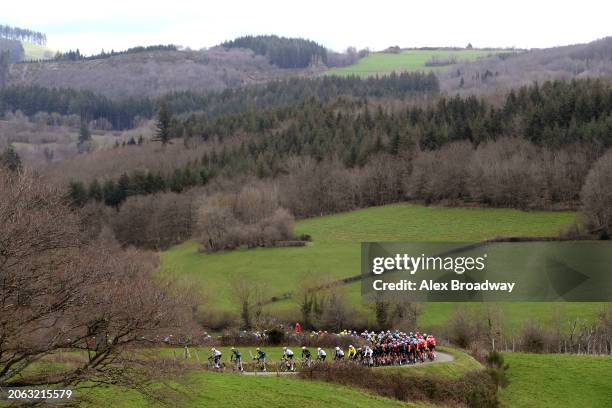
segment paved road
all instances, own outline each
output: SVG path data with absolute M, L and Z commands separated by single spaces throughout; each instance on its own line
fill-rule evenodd
M 418 367 L 423 365 L 443 363 L 448 363 L 453 361 L 454 357 L 450 354 L 441 352 L 437 352 L 436 360 L 432 361 L 425 361 L 424 363 L 420 363 L 412 365 L 406 365 L 401 367 L 409 368 Z M 294 375 L 299 373 L 297 372 L 286 372 L 268 371 L 266 372 L 244 372 L 243 375 L 271 376 L 278 375 Z

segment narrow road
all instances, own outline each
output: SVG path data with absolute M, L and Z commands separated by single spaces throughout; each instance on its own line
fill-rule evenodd
M 450 354 L 441 352 L 437 352 L 435 361 L 425 361 L 424 363 L 420 363 L 407 365 L 401 367 L 408 368 L 412 368 L 430 364 L 447 363 L 454 361 L 455 358 Z M 282 375 L 294 375 L 299 373 L 297 372 L 281 372 L 273 371 L 261 372 L 244 372 L 243 375 L 269 376 Z M 379 368 L 385 368 L 383 367 L 376 367 Z

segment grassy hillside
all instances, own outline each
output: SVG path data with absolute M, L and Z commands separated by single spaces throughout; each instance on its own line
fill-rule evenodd
M 407 71 L 448 69 L 449 66 L 437 67 L 428 67 L 424 64 L 433 57 L 442 58 L 447 58 L 454 56 L 458 61 L 465 60 L 472 60 L 495 53 L 491 51 L 471 50 L 454 51 L 444 50 L 410 50 L 395 54 L 379 52 L 373 53 L 362 59 L 358 63 L 346 67 L 336 68 L 328 71 L 328 74 L 339 75 L 361 75 L 365 76 L 394 71 Z
M 507 209 L 446 208 L 399 204 L 304 220 L 297 223 L 297 232 L 311 234 L 314 241 L 307 247 L 242 250 L 213 254 L 199 254 L 197 242 L 190 241 L 162 253 L 161 276 L 179 281 L 185 285 L 205 288 L 215 308 L 236 311 L 230 287 L 230 280 L 239 278 L 266 284 L 267 296 L 271 297 L 298 290 L 301 279 L 334 280 L 360 274 L 360 241 L 411 241 L 466 242 L 502 236 L 541 236 L 554 235 L 573 220 L 575 214 L 567 212 L 525 212 Z M 546 303 L 510 302 L 501 305 L 511 328 L 518 328 L 527 316 L 547 321 L 557 312 L 564 311 L 567 315 L 587 317 L 600 307 L 598 303 Z M 422 324 L 428 326 L 444 324 L 458 307 L 452 303 L 428 303 L 420 320 Z M 356 313 L 371 317 L 371 311 L 362 303 L 359 282 L 346 286 L 347 299 L 356 309 Z M 293 317 L 299 316 L 297 302 L 290 299 L 270 304 L 270 310 Z M 479 309 L 481 304 L 462 304 L 460 308 Z
M 501 392 L 501 399 L 508 407 L 612 407 L 612 357 L 606 356 L 592 356 L 558 355 L 553 354 L 539 355 L 520 353 L 507 353 L 503 355 L 510 365 L 509 376 L 511 382 L 509 386 Z
M 21 42 L 25 52 L 25 60 L 35 60 L 48 59 L 53 58 L 55 52 L 48 47 L 30 43 L 26 42 Z
M 181 399 L 176 401 L 176 406 L 185 407 L 221 406 L 245 408 L 250 407 L 283 408 L 287 407 L 320 406 L 377 408 L 390 407 L 422 407 L 427 405 L 407 404 L 377 396 L 343 386 L 333 384 L 286 377 L 278 377 L 246 376 L 192 371 L 182 383 L 173 386 L 182 393 Z M 134 393 L 113 387 L 107 389 L 92 391 L 89 395 L 91 402 L 85 406 L 97 407 L 102 405 L 127 408 L 159 406 Z

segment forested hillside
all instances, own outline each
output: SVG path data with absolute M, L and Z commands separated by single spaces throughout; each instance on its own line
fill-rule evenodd
M 132 97 L 157 96 L 171 91 L 190 90 L 199 92 L 208 91 L 218 91 L 285 77 L 295 73 L 275 67 L 265 57 L 256 55 L 251 50 L 215 48 L 201 51 L 149 51 L 116 55 L 108 58 L 88 60 L 81 58 L 75 61 L 58 61 L 16 64 L 11 67 L 8 84 L 18 86 L 30 86 L 34 85 L 49 88 L 72 88 L 78 90 L 87 90 L 117 99 Z
M 402 99 L 415 94 L 437 93 L 439 87 L 437 79 L 433 74 L 428 75 L 404 73 L 400 75 L 393 75 L 377 79 L 373 78 L 363 79 L 357 77 L 339 78 L 330 77 L 318 78 L 293 78 L 285 80 L 272 81 L 262 85 L 215 92 L 200 93 L 192 91 L 173 92 L 160 97 L 146 98 L 131 98 L 114 100 L 90 91 L 80 91 L 69 88 L 46 88 L 38 86 L 10 86 L 0 90 L 0 112 L 13 111 L 20 111 L 29 116 L 42 112 L 57 113 L 63 115 L 78 115 L 89 121 L 105 120 L 115 129 L 123 129 L 133 127 L 137 118 L 151 118 L 160 104 L 166 104 L 174 114 L 197 111 L 206 113 L 208 118 L 213 118 L 223 114 L 243 112 L 257 108 L 266 108 L 288 104 L 293 105 L 311 97 L 327 101 L 342 95 L 348 95 L 356 97 L 392 97 Z
M 612 37 L 607 37 L 590 43 L 564 46 L 544 49 L 536 49 L 526 52 L 502 54 L 469 62 L 463 62 L 449 71 L 440 73 L 442 91 L 453 93 L 458 92 L 462 94 L 470 93 L 507 91 L 512 88 L 531 83 L 535 81 L 543 82 L 549 80 L 568 80 L 574 78 L 597 77 L 609 76 L 612 72 Z
M 314 64 L 327 64 L 327 52 L 325 48 L 313 41 L 299 38 L 292 38 L 280 37 L 273 35 L 266 36 L 250 36 L 240 37 L 230 41 L 224 42 L 222 46 L 228 48 L 244 48 L 253 50 L 256 54 L 266 56 L 272 64 L 276 65 L 281 68 L 304 68 Z
M 213 118 L 204 113 L 172 116 L 164 129 L 174 143 L 161 148 L 152 143 L 116 149 L 49 166 L 42 171 L 52 179 L 69 182 L 72 201 L 79 206 L 98 203 L 123 211 L 142 211 L 154 201 L 158 211 L 184 211 L 184 229 L 175 231 L 176 240 L 165 241 L 167 245 L 189 237 L 197 222 L 190 216 L 196 194 L 232 194 L 246 186 L 273 197 L 270 208 L 279 204 L 297 217 L 306 217 L 413 199 L 428 202 L 460 203 L 517 208 L 578 208 L 587 177 L 594 163 L 606 160 L 602 155 L 612 144 L 612 88 L 595 79 L 568 82 L 549 82 L 519 89 L 508 94 L 502 106 L 496 107 L 485 99 L 452 97 L 395 109 L 382 102 L 367 101 L 364 97 L 345 97 L 329 100 L 309 98 L 297 104 L 271 108 L 251 109 L 241 113 L 225 113 Z M 120 216 L 118 227 L 130 222 L 132 215 Z M 372 80 L 372 84 L 380 87 L 385 80 Z

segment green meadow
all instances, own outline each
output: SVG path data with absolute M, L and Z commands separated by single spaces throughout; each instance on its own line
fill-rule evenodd
M 329 383 L 298 379 L 291 376 L 247 376 L 228 373 L 224 374 L 192 370 L 178 383 L 169 384 L 176 392 L 175 406 L 186 407 L 201 407 L 218 406 L 244 408 L 264 407 L 269 408 L 302 407 L 306 406 L 346 408 L 427 407 L 431 405 L 405 403 L 381 397 L 345 386 Z M 139 393 L 114 387 L 92 390 L 86 394 L 90 401 L 82 406 L 100 407 L 105 406 L 124 408 L 167 406 L 145 399 Z
M 561 407 L 612 407 L 612 356 L 573 355 L 512 353 L 504 353 L 505 361 L 510 364 L 509 373 L 510 385 L 501 391 L 500 399 L 506 406 L 519 408 L 526 407 L 556 408 Z
M 575 214 L 571 212 L 527 212 L 510 209 L 429 207 L 409 204 L 398 204 L 297 221 L 296 230 L 299 234 L 310 234 L 314 240 L 305 247 L 245 249 L 212 254 L 201 253 L 197 242 L 189 241 L 162 253 L 160 278 L 176 280 L 181 284 L 203 291 L 209 300 L 209 306 L 216 310 L 237 311 L 230 283 L 234 279 L 244 279 L 255 284 L 265 284 L 266 298 L 299 292 L 301 281 L 328 282 L 360 274 L 360 242 L 377 241 L 420 242 L 470 242 L 504 236 L 554 236 L 574 220 Z M 545 322 L 552 320 L 556 314 L 563 313 L 568 316 L 588 317 L 602 306 L 598 303 L 507 302 L 495 305 L 503 309 L 509 328 L 518 328 L 529 317 Z M 444 324 L 459 306 L 453 303 L 427 303 L 419 324 L 428 327 Z M 342 288 L 349 303 L 365 318 L 372 318 L 372 312 L 362 299 L 360 283 L 356 282 Z M 268 310 L 292 320 L 299 318 L 298 305 L 294 299 L 286 299 L 267 305 Z M 463 303 L 458 308 L 477 311 L 492 304 Z
M 360 60 L 355 64 L 349 66 L 331 69 L 325 74 L 340 75 L 355 75 L 366 76 L 373 75 L 395 71 L 427 71 L 431 70 L 448 69 L 451 65 L 435 67 L 427 67 L 425 63 L 433 57 L 442 58 L 454 57 L 459 61 L 472 60 L 490 55 L 495 54 L 495 51 L 470 50 L 459 50 L 455 51 L 447 50 L 409 50 L 398 53 L 393 53 L 375 52 Z

